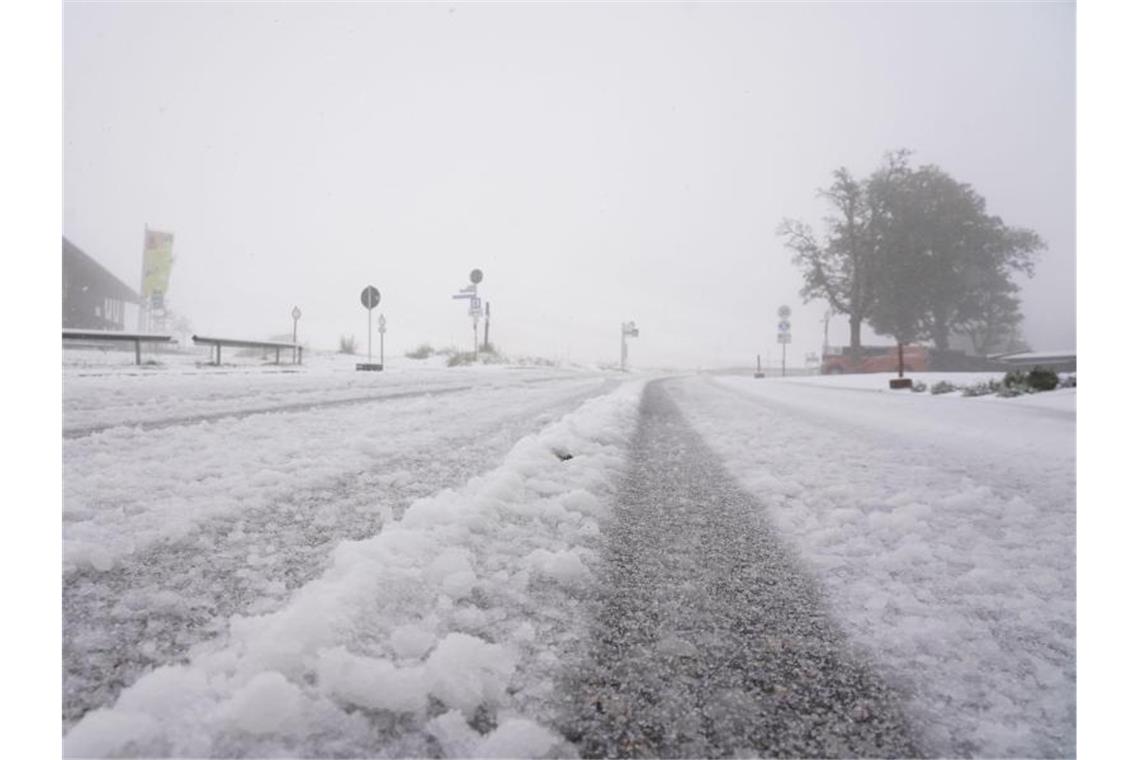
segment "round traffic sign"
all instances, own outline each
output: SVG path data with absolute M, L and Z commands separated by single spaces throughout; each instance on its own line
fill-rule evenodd
M 781 320 L 778 325 L 779 331 L 782 332 L 788 332 L 790 329 L 790 323 L 786 320 Z
M 292 318 L 295 320 L 299 320 L 302 315 L 301 309 L 295 306 L 292 311 Z
M 472 270 L 469 275 L 470 281 L 475 284 L 477 284 L 481 282 L 483 278 L 483 272 L 477 268 Z
M 361 301 L 365 308 L 371 309 L 378 305 L 381 299 L 380 292 L 373 286 L 369 284 L 361 293 Z
M 791 312 L 790 308 L 786 305 L 781 305 L 778 310 L 778 315 L 781 319 L 785 319 L 790 316 Z

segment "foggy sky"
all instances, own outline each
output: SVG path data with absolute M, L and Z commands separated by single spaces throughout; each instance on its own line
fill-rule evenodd
M 380 289 L 390 352 L 420 344 L 468 346 L 472 328 L 462 303 L 451 299 L 474 266 L 486 272 L 480 295 L 493 304 L 492 340 L 507 352 L 581 361 L 617 361 L 621 321 L 636 319 L 642 335 L 629 344 L 633 365 L 718 366 L 777 359 L 776 308 L 792 307 L 789 364 L 821 348 L 825 303 L 801 304 L 801 278 L 774 231 L 782 216 L 803 218 L 820 231 L 825 207 L 815 195 L 839 165 L 865 177 L 889 149 L 910 148 L 916 165 L 933 162 L 980 192 L 1007 224 L 1034 228 L 1047 242 L 1035 279 L 1023 282 L 1024 334 L 1035 349 L 1075 348 L 1075 14 L 1073 4 L 616 4 L 560 5 L 66 4 L 64 10 L 64 234 L 137 290 L 144 225 L 174 233 L 175 262 L 167 301 L 202 333 L 254 338 L 289 332 L 291 307 L 301 306 L 300 338 L 318 348 L 333 348 L 342 333 L 365 340 L 366 315 L 358 296 L 367 283 Z M 831 342 L 846 343 L 846 324 L 832 319 Z

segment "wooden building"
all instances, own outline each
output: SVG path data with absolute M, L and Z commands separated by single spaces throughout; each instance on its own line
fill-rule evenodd
M 62 328 L 69 329 L 125 330 L 125 304 L 139 304 L 138 294 L 64 236 L 62 243 Z

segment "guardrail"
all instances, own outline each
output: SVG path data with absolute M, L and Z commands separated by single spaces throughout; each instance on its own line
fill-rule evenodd
M 114 331 L 71 329 L 64 328 L 62 332 L 62 340 L 108 341 L 123 342 L 134 342 L 136 365 L 141 365 L 141 344 L 145 342 L 150 343 L 168 343 L 174 340 L 172 336 L 168 335 L 145 333 L 130 333 Z
M 211 345 L 211 364 L 220 365 L 221 361 L 221 350 L 223 346 L 230 347 L 272 349 L 276 351 L 275 363 L 280 364 L 281 349 L 286 349 L 294 352 L 295 359 L 293 363 L 302 364 L 302 348 L 300 344 L 292 343 L 221 338 L 193 335 L 192 340 L 195 345 Z M 213 358 L 216 349 L 216 360 Z

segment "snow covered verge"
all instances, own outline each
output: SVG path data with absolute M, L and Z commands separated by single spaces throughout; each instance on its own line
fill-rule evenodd
M 973 398 L 852 389 L 744 378 L 695 379 L 669 385 L 683 412 L 743 486 L 758 496 L 769 518 L 823 584 L 833 615 L 852 639 L 904 693 L 914 726 L 925 732 L 926 749 L 935 756 L 1062 757 L 1075 755 L 1075 413 L 1017 403 L 1021 398 L 982 403 Z
M 994 383 L 1000 384 L 1006 374 L 1002 372 L 909 372 L 905 375 L 914 381 L 916 388 L 911 391 L 917 394 L 945 398 L 966 396 L 964 390 Z M 774 383 L 799 384 L 813 387 L 869 391 L 890 394 L 902 394 L 908 391 L 889 389 L 889 380 L 898 376 L 896 372 L 883 373 L 872 373 L 778 377 L 765 378 L 763 382 Z M 991 391 L 970 397 L 974 399 L 1052 408 L 1075 411 L 1076 387 L 1059 387 L 1054 390 L 1023 394 L 1018 396 L 1002 397 Z M 1062 381 L 1075 382 L 1075 373 L 1059 373 Z M 953 386 L 953 390 L 948 392 L 934 391 L 941 384 Z
M 636 421 L 642 383 L 632 381 L 607 396 L 595 398 L 540 432 L 518 441 L 501 466 L 461 487 L 418 500 L 373 538 L 339 544 L 324 575 L 300 588 L 282 608 L 261 616 L 233 616 L 226 636 L 197 646 L 185 665 L 162 667 L 138 679 L 111 707 L 90 711 L 64 738 L 67 757 L 144 756 L 530 756 L 573 753 L 553 730 L 555 680 L 564 654 L 586 630 L 580 608 L 591 581 L 601 517 L 606 513 Z

